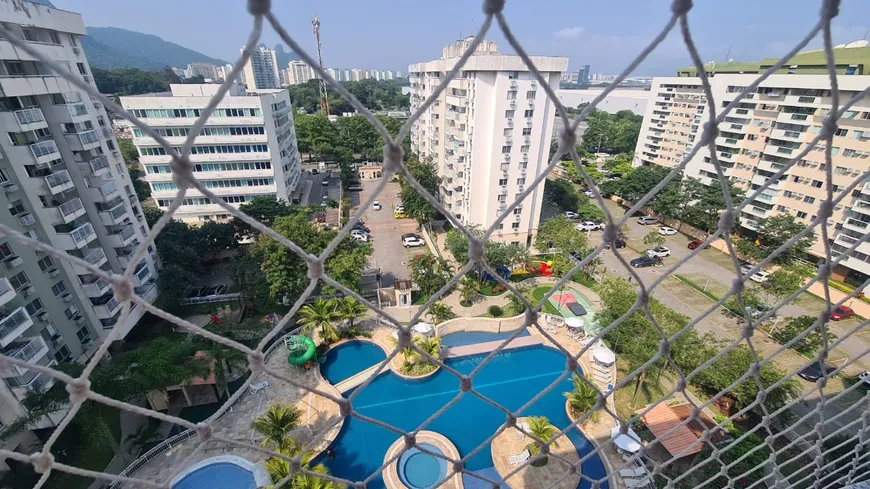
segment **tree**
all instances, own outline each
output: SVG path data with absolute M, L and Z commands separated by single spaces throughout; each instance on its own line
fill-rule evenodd
M 400 196 L 407 215 L 415 220 L 420 224 L 434 219 L 438 214 L 437 209 L 431 204 L 415 189 L 402 178 Z M 427 192 L 433 196 L 439 195 L 439 188 L 441 184 L 441 180 L 434 165 L 420 161 L 416 159 L 412 159 L 407 162 L 406 167 L 409 173 Z
M 664 236 L 655 231 L 649 233 L 645 236 L 643 240 L 644 244 L 652 248 L 660 247 L 664 245 L 666 241 Z
M 122 68 L 107 70 L 92 67 L 91 71 L 99 93 L 122 96 L 169 91 L 169 83 L 181 83 L 180 79 L 171 71 L 148 71 L 132 68 Z
M 334 300 L 325 300 L 318 297 L 313 304 L 307 304 L 300 309 L 298 313 L 299 318 L 298 323 L 303 326 L 302 332 L 307 333 L 313 330 L 318 330 L 322 340 L 328 343 L 335 341 L 339 339 L 338 334 L 333 323 L 339 320 L 341 315 L 336 309 L 336 304 Z
M 783 266 L 771 273 L 768 277 L 767 281 L 763 283 L 763 290 L 774 303 L 778 303 L 801 288 L 803 284 L 804 280 L 812 276 L 817 272 L 816 268 L 811 265 L 800 262 L 794 262 Z
M 287 216 L 294 214 L 294 209 L 285 201 L 272 196 L 261 196 L 240 205 L 239 210 L 270 228 L 278 217 Z M 259 234 L 259 231 L 255 230 L 248 224 L 236 217 L 232 221 L 236 234 L 241 237 L 245 237 L 255 234 Z
M 573 390 L 569 392 L 565 392 L 564 395 L 568 400 L 569 407 L 574 418 L 579 418 L 595 407 L 598 400 L 598 395 L 596 391 L 575 372 L 572 377 L 573 386 Z M 600 411 L 595 411 L 589 419 L 596 417 L 596 414 L 600 416 Z M 598 421 L 593 418 L 593 422 Z
M 234 248 L 239 245 L 234 233 L 233 224 L 229 222 L 223 223 L 212 221 L 208 221 L 197 229 L 202 241 L 205 246 L 205 251 L 212 252 L 212 259 L 216 258 L 221 251 Z
M 566 253 L 575 250 L 582 250 L 587 248 L 587 236 L 582 232 L 577 230 L 571 221 L 562 216 L 558 216 L 545 220 L 540 224 L 537 236 L 535 238 L 535 246 L 538 250 L 543 251 L 554 248 Z
M 354 329 L 354 322 L 365 317 L 369 310 L 365 305 L 361 304 L 351 297 L 344 297 L 336 301 L 336 312 L 338 316 L 338 320 L 344 321 L 348 321 L 348 329 Z
M 290 484 L 283 486 L 295 489 L 340 489 L 344 487 L 327 479 L 325 479 L 298 471 L 294 473 L 288 460 L 280 457 L 271 457 L 265 461 L 264 466 L 274 485 L 285 479 L 290 478 Z M 314 454 L 309 450 L 302 452 L 302 445 L 291 439 L 288 446 L 277 450 L 281 454 L 291 458 L 300 457 L 301 468 L 322 475 L 328 475 L 329 471 L 322 463 L 314 466 L 309 466 Z M 266 486 L 270 489 L 275 486 Z
M 445 246 L 451 253 L 456 261 L 460 263 L 467 262 L 468 258 L 469 242 L 467 235 L 455 228 L 451 228 L 446 234 L 445 239 Z M 474 232 L 475 227 L 470 229 Z
M 132 164 L 138 164 L 139 159 L 139 155 L 138 151 L 133 143 L 131 139 L 121 138 L 117 138 L 118 146 L 124 160 L 128 166 Z
M 168 262 L 164 262 L 163 268 L 158 276 L 158 288 L 160 292 L 160 300 L 162 308 L 171 310 L 177 307 L 180 300 L 185 298 L 192 289 L 199 281 L 198 275 L 174 263 Z
M 294 406 L 277 403 L 270 406 L 266 413 L 262 416 L 253 420 L 252 427 L 256 432 L 264 437 L 260 444 L 262 447 L 274 447 L 280 450 L 289 448 L 295 445 L 295 441 L 289 437 L 290 432 L 298 426 L 303 414 Z
M 508 302 L 508 306 L 512 312 L 513 316 L 519 315 L 525 312 L 527 308 L 525 304 L 520 297 L 510 292 L 506 297 Z
M 643 166 L 635 168 L 628 176 L 621 179 L 618 185 L 619 195 L 630 202 L 638 202 L 645 196 L 670 173 L 670 169 L 662 167 L 654 167 Z
M 408 263 L 411 273 L 412 280 L 417 284 L 420 293 L 425 297 L 430 297 L 447 284 L 452 276 L 452 270 L 448 263 L 442 258 L 428 254 L 414 256 Z
M 540 454 L 542 446 L 551 442 L 554 436 L 559 431 L 549 421 L 547 417 L 543 416 L 533 416 L 528 418 L 528 432 L 534 437 L 538 439 L 526 447 L 532 455 Z M 534 466 L 545 466 L 548 462 L 548 456 L 544 455 L 531 464 Z
M 715 231 L 718 227 L 721 213 L 726 207 L 722 190 L 717 182 L 712 185 L 706 185 L 697 179 L 686 178 L 683 184 L 683 192 L 687 195 L 691 205 L 687 206 L 682 214 L 682 220 L 709 234 Z M 740 202 L 746 193 L 729 181 L 729 190 L 733 202 Z
M 163 211 L 156 207 L 149 207 L 143 207 L 142 210 L 144 216 L 149 227 L 153 227 L 155 224 L 164 213 Z
M 247 248 L 240 248 L 235 256 L 231 258 L 229 265 L 229 271 L 232 282 L 244 300 L 249 300 L 255 311 L 265 313 L 274 302 L 270 296 L 269 287 L 259 261 Z
M 309 115 L 296 115 L 294 119 L 298 148 L 301 153 L 308 153 L 309 162 L 315 156 L 319 159 L 332 152 L 336 142 L 337 136 L 336 128 L 325 115 Z
M 793 343 L 790 347 L 801 353 L 809 356 L 814 355 L 823 347 L 823 334 L 818 325 L 816 325 L 818 317 L 806 316 L 790 317 L 785 320 L 785 324 L 781 326 L 773 328 L 771 335 L 775 340 L 782 344 L 785 344 L 809 330 L 809 334 Z M 836 340 L 837 336 L 828 329 L 827 323 L 823 323 L 821 326 L 827 336 L 828 345 L 832 343 Z
M 478 288 L 478 284 L 473 278 L 466 276 L 459 280 L 459 292 L 462 299 L 467 305 L 476 298 L 479 293 Z
M 415 341 L 416 345 L 427 355 L 435 359 L 439 359 L 441 355 L 441 338 L 437 336 L 430 337 L 424 336 L 418 336 Z M 427 358 L 426 362 L 431 364 L 431 361 Z
M 574 187 L 570 181 L 559 178 L 554 179 L 546 179 L 544 185 L 544 200 L 564 211 L 576 211 L 579 207 L 582 201 L 579 193 Z
M 439 324 L 443 322 L 454 318 L 455 314 L 451 307 L 441 302 L 434 302 L 427 311 L 427 315 L 432 319 L 435 324 Z
M 678 229 L 681 227 L 683 214 L 689 201 L 689 196 L 683 189 L 679 178 L 676 178 L 670 182 L 660 191 L 655 195 L 656 196 L 646 205 L 658 215 L 663 222 L 674 219 L 678 220 Z
M 757 224 L 757 237 L 754 247 L 745 241 L 740 251 L 755 261 L 760 261 L 764 259 L 799 233 L 805 229 L 805 225 L 797 221 L 795 216 L 788 214 L 780 214 L 760 219 Z M 772 262 L 781 265 L 790 264 L 805 254 L 812 244 L 814 239 L 814 233 L 809 233 L 773 258 Z
M 609 153 L 624 153 L 634 151 L 642 123 L 643 117 L 628 110 L 622 110 L 613 115 L 603 111 L 597 111 L 589 115 L 586 120 L 587 128 L 583 135 L 582 146 L 591 151 L 603 151 Z
M 603 222 L 606 218 L 604 211 L 599 208 L 596 204 L 590 202 L 581 205 L 578 207 L 577 212 L 579 220 L 586 221 Z

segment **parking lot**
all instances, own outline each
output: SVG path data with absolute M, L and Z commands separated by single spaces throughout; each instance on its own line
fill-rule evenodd
M 410 271 L 407 264 L 409 259 L 418 253 L 428 252 L 426 248 L 417 248 L 405 249 L 402 244 L 402 235 L 408 233 L 417 233 L 417 222 L 412 219 L 395 219 L 392 214 L 396 204 L 400 203 L 399 183 L 388 183 L 385 188 L 377 198 L 383 208 L 379 212 L 370 208 L 365 211 L 362 217 L 366 227 L 370 228 L 370 236 L 372 240 L 373 254 L 370 260 L 370 266 L 381 269 L 381 287 L 390 287 L 397 278 L 410 278 Z M 351 200 L 355 213 L 357 207 L 368 199 L 378 182 L 362 182 L 363 191 L 351 193 Z
M 325 195 L 335 200 L 339 200 L 340 192 L 339 188 L 340 184 L 340 180 L 337 175 L 332 176 L 332 172 L 313 174 L 305 171 L 299 185 L 304 185 L 310 181 L 310 189 L 306 198 L 303 203 L 304 205 L 315 206 L 319 206 L 323 201 L 323 196 Z M 322 182 L 328 179 L 328 185 L 324 186 Z

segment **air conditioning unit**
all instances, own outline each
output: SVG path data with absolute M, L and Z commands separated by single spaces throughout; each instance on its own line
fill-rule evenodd
M 72 357 L 71 354 L 68 354 L 68 355 L 61 359 L 60 362 L 61 363 L 66 362 L 70 362 L 72 361 Z
M 78 318 L 74 320 L 74 322 L 75 324 L 80 326 L 84 324 L 85 322 L 85 318 L 81 316 L 78 317 Z
M 60 270 L 55 268 L 56 269 L 50 269 L 48 272 L 49 277 L 54 278 L 60 275 Z
M 73 47 L 72 49 L 75 55 L 80 55 L 81 51 L 80 48 L 76 47 Z
M 12 193 L 17 192 L 20 190 L 19 186 L 16 184 L 7 184 L 9 185 L 4 185 L 3 188 L 4 192 L 8 193 Z
M 35 290 L 33 286 L 26 286 L 22 291 L 22 292 L 26 298 L 27 297 L 35 293 Z
M 36 315 L 37 319 L 38 319 L 41 321 L 48 321 L 49 316 L 47 312 L 41 312 Z
M 70 293 L 66 293 L 62 295 L 61 296 L 61 300 L 62 298 L 63 302 L 69 302 L 72 300 L 72 296 Z

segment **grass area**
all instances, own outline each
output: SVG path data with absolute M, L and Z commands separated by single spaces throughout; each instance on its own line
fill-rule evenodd
M 540 302 L 547 293 L 551 290 L 552 286 L 539 286 L 531 291 L 531 296 L 535 301 Z M 556 308 L 548 300 L 544 305 L 542 311 L 546 313 L 555 315 L 560 316 L 560 314 Z
M 648 377 L 639 390 L 635 402 L 631 403 L 634 397 L 636 384 L 632 382 L 615 392 L 614 398 L 617 414 L 624 419 L 631 417 L 637 409 L 657 401 L 665 396 L 669 390 L 662 385 L 654 385 L 655 378 Z M 617 356 L 617 378 L 619 382 L 629 373 L 628 369 L 628 365 L 626 361 Z M 663 374 L 661 377 L 661 384 L 667 383 L 666 378 Z
M 425 296 L 425 295 L 415 291 L 412 291 L 412 305 L 424 305 L 429 298 L 429 297 Z
M 592 277 L 586 278 L 582 272 L 578 272 L 571 277 L 571 280 L 582 285 L 592 289 L 596 287 L 597 283 Z
M 115 453 L 111 443 L 107 442 L 101 446 L 93 447 L 89 450 L 82 451 L 80 458 L 68 461 L 69 465 L 98 472 L 102 471 L 107 467 L 114 457 Z M 68 489 L 87 489 L 95 480 L 90 478 L 60 473 L 56 477 L 52 477 L 46 487 L 52 487 Z M 111 406 L 100 405 L 100 412 L 106 423 L 116 443 L 120 443 L 121 434 L 120 429 L 120 410 Z
M 482 281 L 479 291 L 481 295 L 490 297 L 502 295 L 507 290 L 500 283 L 494 282 Z

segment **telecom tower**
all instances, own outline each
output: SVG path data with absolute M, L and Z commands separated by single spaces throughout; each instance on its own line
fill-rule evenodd
M 319 76 L 319 88 L 320 110 L 325 115 L 329 115 L 329 105 L 327 88 L 328 88 L 327 82 L 324 78 Z M 313 30 L 317 44 L 318 59 L 321 69 L 323 69 L 322 53 L 320 37 L 320 22 L 315 13 L 312 20 Z

